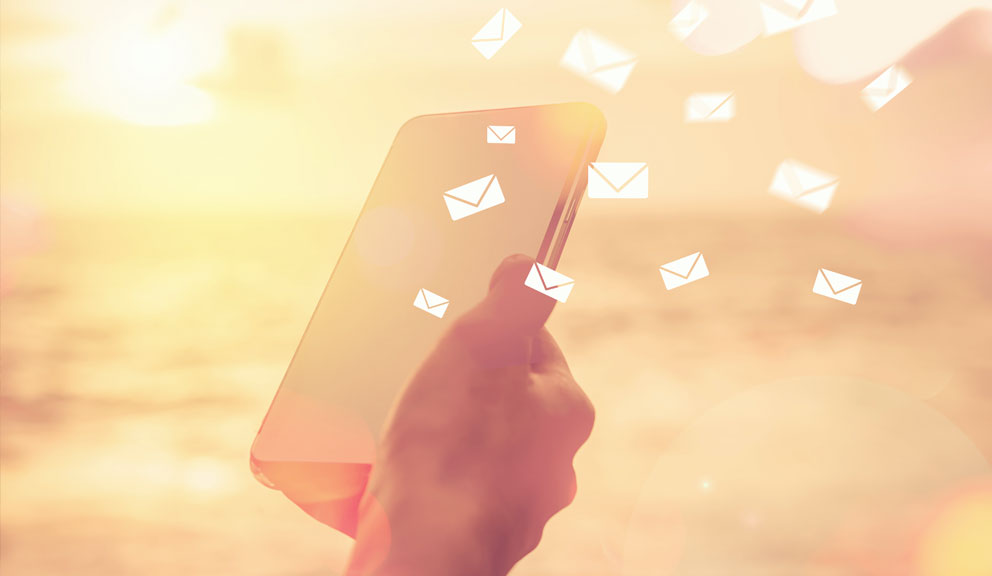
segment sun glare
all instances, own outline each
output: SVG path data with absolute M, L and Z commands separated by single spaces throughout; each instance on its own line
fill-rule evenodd
M 951 500 L 937 516 L 927 532 L 920 549 L 919 576 L 984 576 L 992 574 L 992 550 L 989 546 L 989 538 L 992 533 L 992 485 L 988 484 L 965 491 Z
M 132 124 L 154 126 L 171 126 L 201 123 L 211 119 L 215 110 L 214 100 L 210 94 L 194 85 L 195 80 L 219 66 L 223 56 L 223 37 L 218 33 L 212 34 L 179 21 L 163 28 L 148 27 L 123 33 L 88 39 L 89 56 L 71 77 L 70 88 L 75 95 L 95 108 Z

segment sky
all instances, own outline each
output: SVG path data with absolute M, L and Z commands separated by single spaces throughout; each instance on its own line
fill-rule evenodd
M 904 133 L 920 124 L 921 111 L 935 109 L 957 89 L 945 77 L 882 115 L 872 115 L 859 98 L 859 90 L 888 64 L 941 27 L 973 1 L 957 0 L 931 15 L 928 2 L 901 8 L 898 23 L 878 21 L 892 1 L 880 0 L 867 4 L 840 0 L 841 15 L 793 36 L 756 37 L 757 3 L 732 4 L 749 16 L 735 19 L 726 2 L 711 0 L 715 22 L 683 45 L 666 28 L 683 2 L 650 1 L 509 3 L 524 27 L 491 61 L 480 57 L 469 40 L 503 4 L 453 2 L 199 2 L 102 0 L 88 3 L 9 0 L 2 5 L 0 140 L 3 196 L 25 199 L 54 214 L 334 213 L 351 218 L 357 213 L 400 124 L 415 115 L 580 100 L 602 108 L 610 124 L 600 160 L 649 161 L 655 193 L 645 210 L 776 214 L 763 200 L 776 165 L 789 156 L 841 177 L 844 191 L 836 210 L 854 211 L 878 189 L 905 186 L 896 172 L 878 168 L 915 163 L 928 152 L 910 149 Z M 638 63 L 622 93 L 611 95 L 557 65 L 574 32 L 585 27 L 637 54 Z M 692 92 L 735 90 L 739 116 L 727 126 L 684 126 L 682 103 Z M 858 58 L 831 56 L 841 45 L 860 49 Z M 942 164 L 937 175 L 959 168 Z M 976 148 L 970 140 L 960 146 L 965 152 Z M 728 21 L 742 27 L 731 35 Z

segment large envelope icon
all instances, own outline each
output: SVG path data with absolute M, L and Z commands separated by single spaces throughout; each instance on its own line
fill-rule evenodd
M 648 165 L 643 162 L 596 162 L 589 165 L 587 181 L 588 198 L 635 199 L 648 198 Z
M 479 31 L 472 39 L 473 46 L 488 60 L 497 53 L 515 33 L 519 31 L 522 25 L 506 8 L 499 10 Z
M 489 175 L 443 193 L 443 196 L 452 219 L 456 221 L 506 202 L 498 181 L 495 175 Z
M 685 121 L 689 123 L 712 122 L 724 122 L 734 118 L 736 111 L 736 100 L 733 93 L 726 92 L 718 93 L 699 93 L 690 95 L 685 102 L 684 115 Z
M 774 195 L 785 199 L 819 213 L 823 213 L 829 206 L 839 183 L 838 177 L 820 171 L 794 160 L 785 160 L 778 167 L 769 191 Z
M 414 302 L 414 306 L 439 318 L 443 317 L 449 304 L 448 300 L 424 288 L 419 290 Z
M 580 30 L 574 36 L 561 61 L 561 65 L 567 69 L 613 93 L 619 92 L 625 84 L 637 61 L 634 54 L 587 30 Z
M 799 27 L 837 14 L 835 0 L 769 0 L 761 2 L 760 6 L 765 30 L 765 35 L 768 36 L 794 29 Z
M 562 303 L 566 302 L 574 286 L 574 281 L 573 279 L 547 267 L 539 263 L 534 263 L 525 281 L 526 286 L 531 288 Z
M 818 272 L 813 288 L 813 292 L 817 294 L 853 305 L 856 304 L 861 290 L 862 284 L 862 280 L 820 268 Z
M 912 78 L 902 67 L 894 66 L 889 68 L 862 90 L 862 96 L 867 105 L 875 112 L 886 104 L 911 84 Z
M 487 143 L 502 144 L 514 144 L 516 133 L 515 126 L 501 126 L 491 125 L 487 127 Z
M 682 42 L 695 31 L 709 15 L 709 11 L 696 0 L 692 0 L 683 7 L 669 23 L 669 28 L 674 35 Z
M 667 290 L 673 289 L 709 276 L 709 272 L 701 251 L 662 265 L 659 270 Z

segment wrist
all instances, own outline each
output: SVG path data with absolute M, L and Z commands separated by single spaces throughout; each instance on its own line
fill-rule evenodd
M 509 551 L 509 520 L 505 513 L 485 508 L 485 500 L 440 485 L 427 496 L 421 491 L 411 495 L 407 484 L 403 490 L 371 489 L 366 493 L 361 502 L 356 540 L 346 575 L 351 576 L 462 576 L 466 574 L 481 576 L 504 576 L 515 561 Z

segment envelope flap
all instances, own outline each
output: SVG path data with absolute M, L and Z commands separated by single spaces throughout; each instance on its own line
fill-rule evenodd
M 893 93 L 911 82 L 908 74 L 901 68 L 897 66 L 892 66 L 886 70 L 877 78 L 870 83 L 864 90 L 866 93 L 885 96 Z
M 628 64 L 636 59 L 635 55 L 588 31 L 582 30 L 579 38 L 582 55 L 588 69 L 594 72 L 603 68 Z
M 711 115 L 730 101 L 733 97 L 733 92 L 725 92 L 723 93 L 701 93 L 693 94 L 690 98 L 690 104 L 695 112 L 706 115 Z
M 420 289 L 423 295 L 428 308 L 433 308 L 448 303 L 448 300 L 426 289 Z
M 795 18 L 802 18 L 812 7 L 817 0 L 779 0 L 791 10 Z
M 598 174 L 615 190 L 619 192 L 638 175 L 647 168 L 646 162 L 595 162 L 590 164 L 590 168 Z
M 448 191 L 443 194 L 466 203 L 476 206 L 480 204 L 486 193 L 494 182 L 498 183 L 495 176 L 491 174 Z
M 897 87 L 898 79 L 898 75 L 895 67 L 891 67 L 887 69 L 866 87 L 866 91 L 883 94 L 887 94 Z
M 484 25 L 472 39 L 474 41 L 499 41 L 503 39 L 508 10 L 504 8 L 499 10 L 495 16 Z
M 705 18 L 709 15 L 709 11 L 703 6 L 694 0 L 692 0 L 681 9 L 674 18 L 673 22 L 678 25 L 691 25 Z
M 688 279 L 697 262 L 701 256 L 701 251 L 668 263 L 661 266 L 660 269 L 685 279 Z
M 765 28 L 765 35 L 774 34 L 795 28 L 800 22 L 797 10 L 787 5 L 772 5 L 765 1 L 759 3 Z
M 820 271 L 832 292 L 837 294 L 861 284 L 861 280 L 821 268 Z
M 489 130 L 495 135 L 497 139 L 502 140 L 506 138 L 509 134 L 515 130 L 515 126 L 502 126 L 490 125 Z
M 574 283 L 573 279 L 547 267 L 539 263 L 535 263 L 538 274 L 545 289 L 548 290 Z
M 781 166 L 781 170 L 789 185 L 789 189 L 797 195 L 814 191 L 836 183 L 837 177 L 827 173 L 818 170 L 794 160 L 786 160 Z
M 804 17 L 813 7 L 818 0 L 762 0 L 762 7 L 766 7 L 779 13 L 783 16 L 794 20 L 798 20 Z

